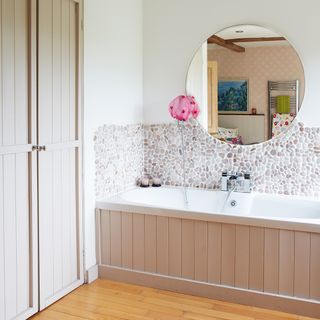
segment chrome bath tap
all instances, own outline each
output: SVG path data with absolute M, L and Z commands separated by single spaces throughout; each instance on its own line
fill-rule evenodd
M 244 173 L 230 172 L 224 171 L 222 172 L 221 181 L 221 191 L 226 191 L 246 193 L 250 193 L 251 191 L 251 181 L 250 174 L 248 173 Z

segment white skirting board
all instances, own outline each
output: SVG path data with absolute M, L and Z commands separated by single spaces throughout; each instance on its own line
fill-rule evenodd
M 86 270 L 85 277 L 85 283 L 89 284 L 93 282 L 98 279 L 99 271 L 98 265 L 97 264 Z
M 156 274 L 131 270 L 123 268 L 109 266 L 103 265 L 99 265 L 99 278 L 129 283 L 149 287 L 192 295 L 196 296 L 200 296 L 212 299 L 256 307 L 264 308 L 311 317 L 320 317 L 320 303 L 316 301 L 294 298 L 258 292 L 251 290 L 246 290 L 220 285 L 215 285 L 197 281 Z

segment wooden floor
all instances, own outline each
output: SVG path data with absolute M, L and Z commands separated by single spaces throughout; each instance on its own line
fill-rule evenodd
M 75 320 L 79 319 L 112 320 L 124 319 L 131 320 L 176 320 L 180 319 L 197 320 L 308 320 L 312 319 L 304 317 L 262 309 L 254 308 L 197 297 L 132 285 L 103 280 L 99 280 L 89 285 L 85 285 L 76 290 L 47 309 L 33 317 L 32 320 Z

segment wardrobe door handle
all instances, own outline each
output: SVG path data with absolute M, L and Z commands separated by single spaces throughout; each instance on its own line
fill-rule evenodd
M 43 146 L 33 145 L 32 147 L 32 151 L 36 151 L 41 152 L 42 151 L 46 151 L 46 147 L 44 144 Z

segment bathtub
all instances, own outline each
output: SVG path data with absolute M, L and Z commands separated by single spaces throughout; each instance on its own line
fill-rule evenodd
M 136 188 L 117 195 L 106 200 L 97 201 L 97 207 L 104 209 L 123 210 L 131 210 L 142 213 L 156 214 L 160 211 L 164 214 L 171 216 L 209 220 L 228 221 L 247 222 L 247 223 L 273 227 L 278 226 L 283 226 L 282 221 L 287 226 L 301 230 L 320 232 L 320 200 L 315 198 L 280 195 L 272 195 L 257 193 L 240 193 L 234 192 L 230 194 L 228 199 L 228 192 L 187 188 L 187 204 L 185 201 L 183 189 L 178 187 L 163 187 L 157 188 L 152 187 L 148 188 Z
M 255 193 L 231 193 L 229 197 L 227 192 L 192 189 L 187 189 L 188 204 L 185 202 L 183 189 L 169 187 L 153 188 L 134 188 L 110 198 L 97 200 L 97 252 L 100 277 L 211 298 L 316 317 L 320 317 L 320 199 L 302 197 L 278 196 Z

